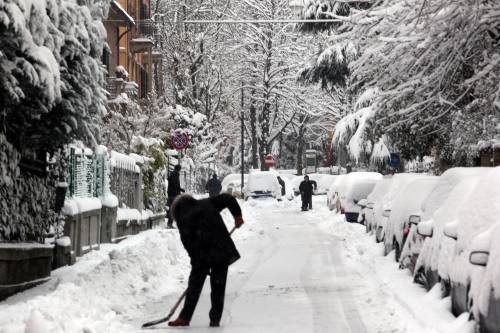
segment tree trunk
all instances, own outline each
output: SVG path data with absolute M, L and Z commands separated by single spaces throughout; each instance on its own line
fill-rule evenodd
M 305 131 L 305 127 L 303 123 L 299 128 L 299 132 L 297 145 L 296 166 L 297 175 L 302 175 L 303 165 L 303 157 L 305 142 L 304 137 Z

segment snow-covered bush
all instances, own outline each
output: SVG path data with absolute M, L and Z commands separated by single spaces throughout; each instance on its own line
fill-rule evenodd
M 165 180 L 167 176 L 167 158 L 164 152 L 164 144 L 160 140 L 152 139 L 148 139 L 140 137 L 134 137 L 133 141 L 134 145 L 134 152 L 143 156 L 143 163 L 141 168 L 143 173 L 143 199 L 144 207 L 155 212 L 159 212 L 165 210 L 166 194 Z
M 6 139 L 4 135 L 0 134 L 0 205 L 1 209 L 0 220 L 0 241 L 33 241 L 44 242 L 44 234 L 48 232 L 51 226 L 55 221 L 55 214 L 53 210 L 55 199 L 55 184 L 53 174 L 49 173 L 48 177 L 42 178 L 25 174 L 21 174 L 19 167 L 21 156 L 17 151 Z
M 100 119 L 104 109 L 104 70 L 101 65 L 100 58 L 105 42 L 105 32 L 101 20 L 103 15 L 107 15 L 107 1 L 88 2 L 64 0 L 40 0 L 36 1 L 14 0 L 0 1 L 0 90 L 2 130 L 8 140 L 18 149 L 53 151 L 77 137 L 93 144 L 99 132 Z

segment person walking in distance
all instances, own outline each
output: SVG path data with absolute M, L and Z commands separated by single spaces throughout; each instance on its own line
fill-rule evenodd
M 193 314 L 201 293 L 207 275 L 210 275 L 211 293 L 211 308 L 209 313 L 210 327 L 219 327 L 223 310 L 228 267 L 240 258 L 240 256 L 220 214 L 227 207 L 234 218 L 235 227 L 239 228 L 244 224 L 241 209 L 235 198 L 228 194 L 221 194 L 215 196 L 199 200 L 187 195 L 182 195 L 176 198 L 172 205 L 172 215 L 177 224 L 181 240 L 191 259 L 191 270 L 183 308 L 178 318 L 168 323 L 169 326 L 189 326 Z
M 222 188 L 222 186 L 216 174 L 213 174 L 212 178 L 208 181 L 206 185 L 206 189 L 209 193 L 209 197 L 212 197 L 217 195 L 221 192 Z
M 171 209 L 172 204 L 175 199 L 181 192 L 186 192 L 181 188 L 179 179 L 180 175 L 181 166 L 179 164 L 174 166 L 174 170 L 168 178 L 167 199 L 167 205 L 168 209 L 167 218 L 167 228 L 172 229 L 173 227 L 173 220 L 171 214 Z
M 286 189 L 285 185 L 286 187 L 284 180 L 279 176 L 277 176 L 277 179 L 279 184 L 281 188 L 281 195 L 284 196 L 286 195 Z
M 317 188 L 317 182 L 313 180 L 309 180 L 313 187 L 313 189 L 310 193 L 308 201 L 309 209 L 312 210 L 312 197 L 315 190 L 316 192 Z
M 304 180 L 300 183 L 299 187 L 300 195 L 301 193 L 302 207 L 302 211 L 307 211 L 310 205 L 310 201 L 312 200 L 313 186 L 313 182 L 309 181 L 309 176 L 305 175 L 307 176 L 304 176 Z

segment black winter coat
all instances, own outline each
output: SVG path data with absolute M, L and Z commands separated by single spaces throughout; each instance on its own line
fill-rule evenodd
M 181 196 L 176 199 L 173 205 L 173 216 L 176 221 L 180 234 L 181 240 L 191 259 L 192 264 L 206 263 L 211 264 L 225 264 L 229 265 L 238 260 L 240 256 L 220 214 L 223 209 L 228 208 L 234 217 L 241 216 L 241 210 L 239 205 L 235 198 L 228 194 L 222 194 L 209 198 L 197 200 L 189 196 Z
M 217 195 L 221 192 L 222 188 L 220 181 L 216 178 L 212 178 L 207 182 L 206 187 L 206 189 L 209 193 L 210 197 Z
M 305 194 L 306 195 L 312 195 L 314 188 L 316 188 L 316 182 L 314 181 L 309 180 L 309 181 L 304 180 L 300 183 L 299 188 L 299 190 L 300 192 Z
M 173 171 L 168 178 L 168 183 L 167 196 L 170 197 L 174 197 L 180 194 L 182 190 L 180 186 L 179 174 L 177 171 Z

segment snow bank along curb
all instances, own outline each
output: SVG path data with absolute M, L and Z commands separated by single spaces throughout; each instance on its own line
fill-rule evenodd
M 17 295 L 0 304 L 0 332 L 10 333 L 33 332 L 103 332 L 134 331 L 138 327 L 134 320 L 142 320 L 139 309 L 143 306 L 165 295 L 176 294 L 184 287 L 189 263 L 176 231 L 162 230 L 151 230 L 132 237 L 118 244 L 103 245 L 100 251 L 94 251 L 79 259 L 76 265 L 59 269 L 53 272 L 51 282 Z

